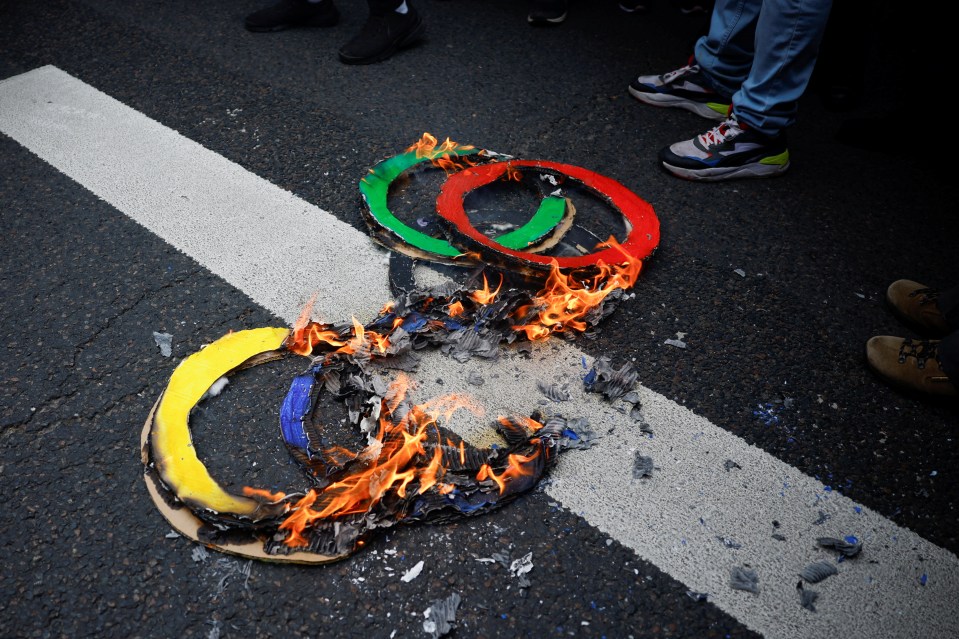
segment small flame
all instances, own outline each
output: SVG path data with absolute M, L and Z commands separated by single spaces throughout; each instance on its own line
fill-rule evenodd
M 498 476 L 488 464 L 482 464 L 476 478 L 479 482 L 488 479 L 493 481 L 498 485 L 500 494 L 505 492 L 509 481 L 516 477 L 532 476 L 534 472 L 533 468 L 527 466 L 532 462 L 537 459 L 540 453 L 539 451 L 535 451 L 532 455 L 528 456 L 516 454 L 510 454 L 508 457 L 509 463 L 506 469 Z
M 244 496 L 257 498 L 270 503 L 277 503 L 286 498 L 286 493 L 279 491 L 275 493 L 265 490 L 245 486 L 242 491 Z
M 461 315 L 464 311 L 463 304 L 459 301 L 455 301 L 449 305 L 447 310 L 449 317 L 455 317 Z
M 405 150 L 408 152 L 415 152 L 417 159 L 428 158 L 434 166 L 442 169 L 448 174 L 454 173 L 468 166 L 474 166 L 475 163 L 462 156 L 458 156 L 454 151 L 459 150 L 469 150 L 475 148 L 468 145 L 460 145 L 447 137 L 441 144 L 437 138 L 428 132 L 424 132 L 419 140 Z
M 517 416 L 511 419 L 505 416 L 498 417 L 499 424 L 500 423 L 507 427 L 512 427 L 514 421 L 518 421 L 522 422 L 524 426 L 532 432 L 536 432 L 543 428 L 543 424 L 529 417 Z
M 499 285 L 495 291 L 490 291 L 489 285 L 485 274 L 484 272 L 483 279 L 484 283 L 483 288 L 475 291 L 469 296 L 478 303 L 484 305 L 488 304 L 494 301 L 503 284 L 503 278 L 501 274 Z
M 513 167 L 508 161 L 506 167 L 506 171 L 503 178 L 508 181 L 514 181 L 518 182 L 522 181 L 522 173 L 518 170 Z
M 611 247 L 619 250 L 625 260 L 621 264 L 606 265 L 601 259 L 597 264 L 597 273 L 584 277 L 579 273 L 564 274 L 554 260 L 544 288 L 535 296 L 532 304 L 518 308 L 512 315 L 515 320 L 526 321 L 531 313 L 536 321 L 513 326 L 514 330 L 525 332 L 528 339 L 538 341 L 548 338 L 550 334 L 571 329 L 582 332 L 586 330 L 585 316 L 615 290 L 630 288 L 635 284 L 643 263 L 625 252 L 611 236 L 601 247 Z
M 342 517 L 368 511 L 391 491 L 403 499 L 412 488 L 420 495 L 440 483 L 448 466 L 444 456 L 440 431 L 435 427 L 438 419 L 451 416 L 454 411 L 463 408 L 476 409 L 465 397 L 452 395 L 440 397 L 421 405 L 413 406 L 397 424 L 393 420 L 393 413 L 404 399 L 408 389 L 408 379 L 401 375 L 391 386 L 381 404 L 380 427 L 376 440 L 357 455 L 339 447 L 323 451 L 332 460 L 355 460 L 350 473 L 320 491 L 312 490 L 289 509 L 289 515 L 278 528 L 289 532 L 284 544 L 293 547 L 302 547 L 310 543 L 303 532 L 316 520 Z M 436 434 L 432 454 L 427 463 L 427 442 L 431 432 Z M 439 489 L 443 495 L 453 490 L 453 485 L 442 484 Z M 461 442 L 460 457 L 466 458 Z

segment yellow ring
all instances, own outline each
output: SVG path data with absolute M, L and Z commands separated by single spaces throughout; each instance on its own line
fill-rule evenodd
M 163 482 L 182 502 L 217 512 L 255 519 L 263 503 L 247 497 L 235 495 L 225 490 L 211 476 L 196 454 L 189 427 L 189 414 L 217 379 L 233 370 L 254 356 L 280 348 L 291 331 L 286 328 L 260 328 L 231 333 L 221 338 L 184 360 L 174 371 L 157 407 L 150 434 L 150 447 L 156 470 Z

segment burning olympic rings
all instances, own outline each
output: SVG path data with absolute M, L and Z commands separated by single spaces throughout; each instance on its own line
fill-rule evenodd
M 497 154 L 468 147 L 448 146 L 438 151 L 435 147 L 408 151 L 379 163 L 361 180 L 360 189 L 366 208 L 366 219 L 375 238 L 388 247 L 414 257 L 455 264 L 475 264 L 466 254 L 472 250 L 484 260 L 528 274 L 541 274 L 549 270 L 554 261 L 563 269 L 594 267 L 600 262 L 616 263 L 624 251 L 634 259 L 644 260 L 654 252 L 659 242 L 659 222 L 651 206 L 637 195 L 615 180 L 577 166 L 537 160 L 496 160 Z M 627 237 L 618 249 L 610 246 L 591 254 L 573 257 L 552 257 L 537 254 L 537 245 L 548 232 L 560 237 L 570 227 L 561 225 L 563 198 L 545 197 L 531 219 L 519 229 L 494 239 L 485 235 L 472 225 L 464 209 L 463 200 L 469 192 L 498 180 L 519 167 L 566 177 L 584 186 L 622 214 L 628 226 Z M 388 187 L 406 170 L 424 161 L 431 161 L 449 171 L 451 167 L 460 170 L 449 173 L 437 200 L 436 211 L 447 224 L 449 241 L 430 236 L 406 225 L 391 212 L 387 204 Z M 465 158 L 471 165 L 464 168 L 456 164 L 457 158 Z M 474 164 L 471 158 L 494 159 L 486 164 Z
M 481 353 L 516 338 L 538 339 L 568 328 L 581 330 L 605 317 L 604 298 L 633 285 L 642 260 L 652 254 L 659 240 L 658 222 L 651 206 L 614 180 L 575 166 L 542 161 L 498 160 L 499 155 L 447 142 L 441 147 L 421 147 L 381 162 L 360 183 L 370 229 L 381 242 L 410 255 L 455 264 L 471 263 L 470 250 L 483 259 L 534 275 L 552 269 L 545 288 L 536 294 L 523 290 L 411 292 L 399 304 L 401 310 L 384 309 L 372 323 L 334 326 L 307 321 L 307 313 L 295 328 L 260 328 L 230 333 L 180 362 L 146 421 L 141 440 L 146 483 L 154 503 L 174 528 L 189 538 L 226 552 L 269 561 L 324 563 L 346 557 L 362 547 L 371 530 L 412 521 L 447 521 L 497 508 L 530 488 L 577 436 L 575 423 L 559 416 L 503 417 L 495 426 L 507 443 L 503 448 L 477 449 L 437 423 L 437 418 L 379 379 L 368 367 L 372 360 L 405 354 L 429 345 L 455 348 L 457 353 Z M 280 412 L 280 430 L 287 448 L 314 484 L 308 491 L 289 494 L 245 487 L 241 495 L 228 491 L 212 477 L 194 449 L 188 415 L 219 378 L 292 352 L 314 358 L 306 373 L 295 376 Z M 494 181 L 519 167 L 568 178 L 603 198 L 623 215 L 630 230 L 622 245 L 612 240 L 594 254 L 572 257 L 551 257 L 534 253 L 567 231 L 572 213 L 565 198 L 547 196 L 527 223 L 492 240 L 470 225 L 462 201 L 469 192 Z M 446 221 L 451 241 L 431 237 L 400 222 L 387 207 L 389 185 L 406 170 L 425 160 L 450 166 L 455 158 L 468 158 L 471 166 L 449 174 L 437 200 L 437 212 Z M 367 434 L 369 445 L 359 452 L 321 447 L 322 435 L 311 420 L 322 391 L 345 400 L 353 423 Z M 554 308 L 556 294 L 548 287 L 561 285 L 566 301 Z M 483 165 L 474 159 L 494 159 Z

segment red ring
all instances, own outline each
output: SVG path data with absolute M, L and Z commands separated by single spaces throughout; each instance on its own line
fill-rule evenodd
M 497 254 L 506 255 L 546 270 L 555 261 L 561 269 L 574 269 L 593 266 L 600 260 L 607 264 L 622 263 L 622 251 L 637 259 L 644 259 L 652 254 L 658 245 L 660 237 L 658 219 L 651 205 L 616 180 L 577 166 L 538 160 L 510 160 L 466 168 L 448 177 L 437 199 L 437 212 L 484 254 L 484 249 Z M 565 175 L 580 183 L 604 199 L 621 213 L 630 227 L 626 239 L 620 244 L 620 248 L 610 247 L 588 255 L 569 257 L 555 257 L 518 251 L 504 247 L 477 230 L 470 222 L 464 208 L 464 199 L 468 193 L 501 177 L 511 167 L 525 167 L 550 171 Z

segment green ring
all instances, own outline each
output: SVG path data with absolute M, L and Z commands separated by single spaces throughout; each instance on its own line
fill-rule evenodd
M 447 241 L 429 236 L 403 223 L 390 210 L 387 203 L 389 187 L 403 172 L 419 163 L 451 154 L 465 156 L 479 154 L 479 149 L 468 148 L 449 151 L 438 151 L 417 157 L 417 151 L 411 151 L 391 157 L 375 165 L 360 182 L 359 187 L 370 216 L 380 225 L 398 237 L 408 245 L 447 259 L 460 257 L 463 253 Z M 564 218 L 566 203 L 565 198 L 549 196 L 543 199 L 533 216 L 522 226 L 495 238 L 498 243 L 513 250 L 523 250 L 551 231 Z

